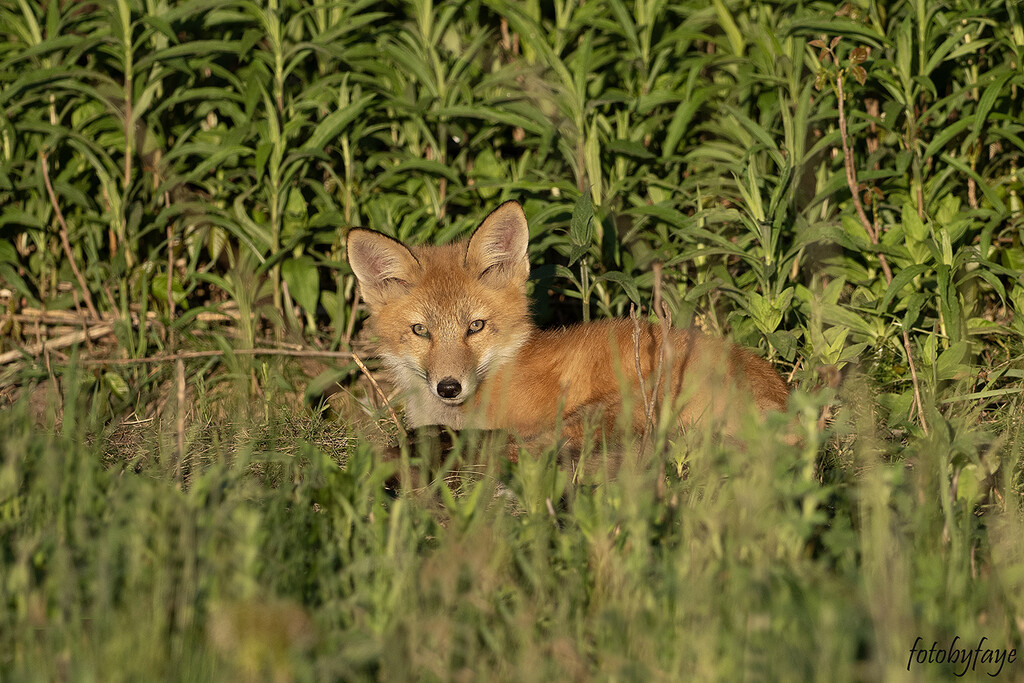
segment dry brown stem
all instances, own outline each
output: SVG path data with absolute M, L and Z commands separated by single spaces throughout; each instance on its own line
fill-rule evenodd
M 374 391 L 383 403 L 403 438 L 408 436 L 386 394 L 358 355 L 352 351 L 333 351 L 293 348 L 253 348 L 249 349 L 189 351 L 137 358 L 119 359 L 79 359 L 79 363 L 86 366 L 124 366 L 169 363 L 206 358 L 214 358 L 232 354 L 240 356 L 279 356 L 305 358 L 329 358 L 353 361 L 370 383 Z M 46 352 L 79 343 L 87 339 L 96 339 L 113 333 L 113 324 L 106 322 L 50 340 L 41 341 L 29 347 L 0 354 L 0 366 L 22 359 L 26 356 L 35 357 Z
M 640 323 L 637 315 L 635 306 L 631 304 L 630 311 L 630 318 L 633 324 L 633 329 L 632 338 L 634 349 L 634 363 L 641 396 L 644 402 L 645 410 L 646 415 L 650 409 L 649 400 L 646 389 L 646 383 L 642 368 L 642 363 L 640 355 Z
M 860 199 L 853 154 L 848 141 L 848 130 L 844 105 L 843 74 L 838 70 L 836 77 L 839 124 L 841 140 L 844 156 L 844 165 L 847 183 L 850 190 L 857 214 L 872 244 L 879 246 L 879 234 L 875 227 L 867 217 Z M 902 338 L 911 374 L 915 403 L 923 433 L 927 435 L 929 431 L 923 407 L 917 371 L 912 355 L 912 351 L 908 332 L 903 328 Z M 891 284 L 894 277 L 884 254 L 879 252 L 878 256 L 887 284 Z M 923 208 L 919 205 L 919 211 Z
M 177 408 L 176 415 L 176 446 L 175 477 L 183 484 L 183 464 L 185 456 L 185 418 L 187 410 L 186 405 L 186 385 L 183 359 L 178 359 L 175 363 Z
M 26 356 L 35 357 L 42 355 L 50 351 L 81 343 L 87 340 L 94 340 L 112 333 L 114 326 L 110 323 L 104 323 L 79 331 L 72 332 L 49 340 L 42 340 L 23 349 L 17 349 L 0 354 L 0 365 L 5 365 L 22 359 Z
M 638 452 L 638 459 L 644 453 L 651 433 L 655 428 L 655 412 L 663 383 L 663 379 L 671 365 L 671 352 L 672 348 L 669 338 L 671 327 L 671 314 L 661 297 L 662 275 L 662 263 L 655 262 L 652 268 L 654 275 L 652 306 L 659 321 L 661 333 L 659 344 L 658 363 L 653 373 L 650 396 L 647 392 L 643 375 L 639 352 L 639 323 L 631 306 L 631 315 L 634 325 L 634 358 L 645 409 L 645 427 Z
M 90 292 L 83 276 L 76 263 L 70 244 L 68 227 L 60 207 L 50 179 L 46 152 L 41 152 L 40 157 L 44 182 L 50 201 L 60 226 L 59 233 L 64 253 L 77 280 L 84 300 L 90 314 L 95 317 L 100 317 L 94 305 Z

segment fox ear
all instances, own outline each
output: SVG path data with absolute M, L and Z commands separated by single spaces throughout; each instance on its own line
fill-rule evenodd
M 359 228 L 355 228 L 349 231 L 347 238 L 347 257 L 360 285 L 361 295 L 368 305 L 372 307 L 383 303 L 389 298 L 405 290 L 419 266 L 417 259 L 407 247 L 400 242 L 375 231 Z
M 516 201 L 507 201 L 490 214 L 475 231 L 469 241 L 466 258 L 466 267 L 477 272 L 481 279 L 494 286 L 501 286 L 524 283 L 529 278 L 529 263 L 527 253 L 529 233 L 526 217 L 521 206 Z

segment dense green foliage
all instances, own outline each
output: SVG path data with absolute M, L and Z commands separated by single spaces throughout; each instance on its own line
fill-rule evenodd
M 37 341 L 23 309 L 76 310 L 86 319 L 111 318 L 121 359 L 201 347 L 249 349 L 288 337 L 324 348 L 345 348 L 360 314 L 343 251 L 344 227 L 363 224 L 416 243 L 464 237 L 500 200 L 519 199 L 530 217 L 538 321 L 545 325 L 628 313 L 631 304 L 649 305 L 661 263 L 663 294 L 676 324 L 696 324 L 762 349 L 797 385 L 790 413 L 756 434 L 747 448 L 669 444 L 662 457 L 594 486 L 572 482 L 542 453 L 501 465 L 469 448 L 464 458 L 489 463 L 480 473 L 441 477 L 422 492 L 393 497 L 356 400 L 331 419 L 296 398 L 295 363 L 238 355 L 190 360 L 182 387 L 171 363 L 75 368 L 59 356 L 2 366 L 0 384 L 0 679 L 408 678 L 688 678 L 871 679 L 904 673 L 914 639 L 1018 647 L 1024 635 L 1024 519 L 1021 514 L 1024 209 L 1022 201 L 1024 11 L 1014 0 L 829 4 L 788 2 L 439 2 L 164 0 L 3 0 L 0 20 L 0 353 Z M 815 390 L 821 366 L 836 366 L 849 376 L 842 388 Z M 766 437 L 796 424 L 803 442 L 795 448 Z M 918 664 L 910 674 L 931 679 L 953 668 Z M 359 375 L 343 363 L 313 385 Z

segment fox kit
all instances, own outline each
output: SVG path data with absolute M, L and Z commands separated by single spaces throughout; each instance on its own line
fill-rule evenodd
M 634 341 L 634 325 L 629 319 L 594 322 L 554 331 L 540 331 L 531 323 L 525 286 L 529 275 L 527 219 L 519 203 L 508 201 L 492 212 L 468 240 L 441 246 L 410 247 L 372 230 L 352 229 L 347 238 L 348 259 L 370 313 L 371 332 L 378 338 L 380 358 L 406 397 L 406 417 L 412 427 L 441 424 L 452 428 L 507 429 L 526 439 L 550 436 L 580 443 L 588 420 L 606 433 L 618 424 L 639 432 L 648 424 L 638 374 L 642 376 L 649 395 L 653 384 L 660 384 L 682 428 L 714 418 L 715 428 L 730 435 L 744 407 L 762 412 L 785 407 L 789 389 L 769 363 L 747 350 L 691 330 L 668 330 L 668 349 L 662 350 L 662 327 L 641 322 L 638 341 Z M 659 382 L 655 377 L 661 356 L 669 368 Z M 632 414 L 621 416 L 627 405 Z

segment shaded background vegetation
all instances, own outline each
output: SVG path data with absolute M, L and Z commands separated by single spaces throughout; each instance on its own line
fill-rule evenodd
M 15 678 L 276 676 L 282 678 L 403 676 L 415 670 L 429 677 L 669 676 L 866 678 L 950 673 L 943 667 L 905 670 L 913 639 L 989 638 L 999 648 L 1019 645 L 1024 622 L 1020 481 L 1022 246 L 1022 8 L 1011 0 L 937 3 L 553 2 L 35 2 L 0 5 L 0 352 L 15 351 L 1 372 L 0 669 Z M 506 198 L 522 201 L 530 218 L 538 321 L 549 325 L 620 314 L 651 299 L 657 262 L 672 317 L 758 347 L 800 386 L 790 413 L 804 432 L 803 448 L 758 445 L 757 455 L 670 444 L 663 462 L 593 488 L 573 486 L 541 455 L 476 476 L 440 478 L 421 498 L 384 495 L 388 472 L 366 440 L 378 413 L 354 386 L 355 364 L 330 364 L 308 390 L 294 363 L 229 353 L 256 347 L 347 349 L 360 317 L 342 247 L 345 227 L 363 224 L 415 243 L 458 239 Z M 111 325 L 90 355 L 128 359 L 214 348 L 226 357 L 68 369 L 68 355 L 31 348 L 42 334 Z M 838 393 L 814 388 L 822 365 L 851 372 L 827 425 L 817 415 Z M 316 407 L 317 392 L 339 379 L 350 396 L 330 419 Z

